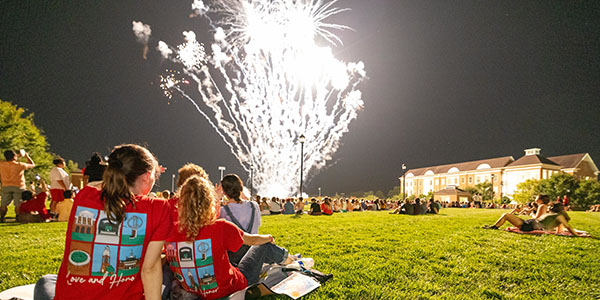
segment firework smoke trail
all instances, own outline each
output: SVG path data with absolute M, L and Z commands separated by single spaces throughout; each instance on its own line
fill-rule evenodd
M 332 45 L 341 45 L 341 41 L 331 30 L 348 29 L 342 25 L 326 23 L 324 19 L 346 10 L 333 7 L 336 1 L 326 2 L 319 0 L 212 0 L 209 6 L 199 0 L 192 3 L 193 15 L 207 18 L 214 32 L 214 41 L 211 45 L 209 55 L 192 31 L 184 31 L 185 43 L 173 48 L 160 40 L 157 47 L 163 57 L 182 65 L 182 73 L 196 82 L 198 92 L 202 101 L 198 102 L 179 87 L 180 80 L 167 76 L 162 85 L 166 96 L 176 92 L 191 102 L 223 139 L 246 171 L 254 170 L 254 186 L 260 195 L 271 196 L 297 195 L 300 173 L 300 155 L 298 137 L 303 134 L 307 137 L 304 146 L 304 174 L 313 175 L 330 161 L 340 145 L 340 140 L 364 104 L 357 86 L 366 77 L 363 63 L 345 63 L 336 59 L 328 47 L 318 46 L 315 40 L 323 40 Z M 141 30 L 134 30 L 138 39 L 147 43 L 148 39 L 138 35 Z M 134 23 L 134 27 L 141 28 L 141 23 Z M 224 82 L 220 86 L 215 82 Z

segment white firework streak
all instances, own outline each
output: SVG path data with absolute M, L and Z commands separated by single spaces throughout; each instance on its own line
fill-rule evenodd
M 186 42 L 176 48 L 160 43 L 161 54 L 171 60 L 183 64 L 183 73 L 196 81 L 203 106 L 177 86 L 166 87 L 178 91 L 204 116 L 223 139 L 246 171 L 253 169 L 253 185 L 261 196 L 288 196 L 297 194 L 300 180 L 300 146 L 297 138 L 303 134 L 306 138 L 304 145 L 304 173 L 306 182 L 327 164 L 340 146 L 340 140 L 363 106 L 360 92 L 356 87 L 366 76 L 363 63 L 345 63 L 335 58 L 329 47 L 319 47 L 315 40 L 320 39 L 334 45 L 342 45 L 341 41 L 331 30 L 349 29 L 342 25 L 324 23 L 326 18 L 346 10 L 332 7 L 337 1 L 324 2 L 320 0 L 212 0 L 208 6 L 199 0 L 194 0 L 194 16 L 206 17 L 215 33 L 210 56 L 206 53 L 203 45 L 196 42 L 193 32 L 185 32 Z

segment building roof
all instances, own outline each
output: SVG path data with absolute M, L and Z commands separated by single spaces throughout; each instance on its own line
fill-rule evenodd
M 527 165 L 540 164 L 540 163 L 544 164 L 560 166 L 560 165 L 553 161 L 549 159 L 539 155 L 526 155 L 508 165 L 507 167 L 511 167 Z
M 446 188 L 433 193 L 435 194 L 433 195 L 453 195 L 466 196 L 470 196 L 470 193 L 458 188 L 454 187 L 448 187 Z
M 584 158 L 587 153 L 580 153 L 578 154 L 565 155 L 559 156 L 549 157 L 547 158 L 551 160 L 564 168 L 576 168 L 578 165 Z
M 515 160 L 512 156 L 504 156 L 506 157 L 501 157 L 474 161 L 457 163 L 435 166 L 428 167 L 415 169 L 409 169 L 406 174 L 411 173 L 415 176 L 419 176 L 424 175 L 427 171 L 431 170 L 435 174 L 444 173 L 448 173 L 449 170 L 453 168 L 457 168 L 460 172 L 464 171 L 468 171 L 475 170 L 481 165 L 486 164 L 490 166 L 490 168 L 498 168 L 505 167 Z

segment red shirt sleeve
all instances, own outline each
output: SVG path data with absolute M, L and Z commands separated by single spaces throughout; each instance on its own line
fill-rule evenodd
M 154 229 L 150 238 L 150 241 L 164 241 L 168 238 L 171 233 L 173 224 L 172 219 L 172 215 L 170 206 L 169 202 L 163 200 L 153 199 L 152 211 L 154 220 Z
M 232 223 L 228 221 L 223 221 L 223 235 L 224 241 L 223 243 L 226 249 L 232 252 L 239 250 L 243 243 L 243 238 L 244 232 L 237 227 L 237 226 Z

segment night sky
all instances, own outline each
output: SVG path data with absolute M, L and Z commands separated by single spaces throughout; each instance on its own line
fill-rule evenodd
M 544 156 L 551 156 L 587 152 L 600 164 L 600 1 L 459 1 L 341 0 L 336 4 L 353 10 L 331 18 L 331 22 L 347 25 L 355 29 L 338 33 L 345 45 L 332 50 L 343 61 L 364 61 L 369 79 L 360 85 L 366 107 L 352 124 L 330 166 L 305 184 L 305 192 L 315 195 L 319 186 L 325 194 L 363 190 L 388 190 L 398 183 L 402 162 L 411 168 L 511 155 L 518 159 L 526 148 L 540 147 Z M 137 43 L 131 29 L 133 19 L 152 25 L 152 35 L 174 46 L 183 42 L 182 30 L 194 30 L 200 41 L 208 41 L 207 25 L 201 18 L 188 19 L 192 1 L 28 1 L 8 0 L 0 3 L 0 99 L 26 108 L 35 114 L 36 125 L 44 130 L 52 151 L 83 165 L 93 151 L 106 155 L 115 144 L 140 143 L 148 146 L 168 169 L 161 179 L 160 188 L 171 188 L 171 174 L 187 161 L 202 165 L 215 181 L 219 176 L 218 165 L 247 178 L 225 144 L 187 101 L 179 100 L 169 103 L 158 87 L 158 75 L 174 65 L 162 61 L 152 45 L 147 61 L 142 58 L 142 46 Z

